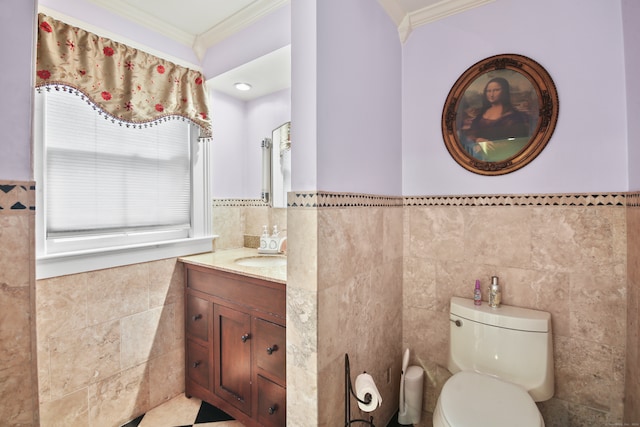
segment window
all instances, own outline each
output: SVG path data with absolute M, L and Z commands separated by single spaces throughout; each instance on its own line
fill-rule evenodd
M 50 88 L 36 95 L 35 138 L 37 197 L 37 277 L 41 278 L 211 250 L 211 245 L 207 142 L 198 142 L 198 129 L 188 121 L 178 118 L 170 118 L 151 125 L 128 125 L 97 112 L 96 108 L 68 88 L 58 90 Z

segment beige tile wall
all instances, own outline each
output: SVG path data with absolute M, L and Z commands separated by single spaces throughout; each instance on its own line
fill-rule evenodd
M 629 198 L 627 213 L 628 280 L 627 338 L 626 369 L 626 376 L 624 420 L 627 425 L 640 424 L 640 302 L 640 194 L 636 194 Z
M 26 182 L 0 181 L 0 403 L 0 423 L 4 426 L 37 426 L 38 419 L 35 346 L 32 340 L 34 333 L 33 329 L 34 259 L 35 189 L 33 183 Z
M 485 301 L 489 276 L 498 275 L 503 286 L 503 303 L 543 310 L 551 312 L 554 333 L 555 395 L 553 399 L 540 405 L 547 426 L 603 425 L 622 422 L 627 331 L 627 222 L 624 205 L 605 206 L 535 205 L 493 206 L 495 200 L 479 206 L 454 203 L 450 206 L 406 206 L 404 221 L 404 292 L 403 345 L 415 350 L 412 361 L 425 367 L 428 379 L 424 404 L 425 422 L 420 425 L 430 425 L 430 418 L 443 383 L 451 375 L 446 371 L 449 326 L 447 308 L 451 296 L 471 297 L 475 279 L 482 280 Z
M 445 367 L 447 338 L 446 303 L 451 295 L 467 296 L 474 279 L 500 275 L 506 303 L 551 311 L 555 333 L 556 397 L 541 405 L 548 426 L 595 425 L 622 421 L 636 423 L 640 415 L 638 298 L 640 207 L 554 204 L 506 206 L 423 205 L 405 197 L 405 208 L 368 206 L 321 209 L 315 204 L 287 210 L 291 243 L 287 310 L 289 421 L 300 426 L 331 425 L 342 421 L 344 348 L 350 355 L 353 375 L 363 368 L 372 373 L 384 395 L 397 396 L 398 371 L 392 370 L 388 385 L 385 370 L 399 360 L 399 350 L 409 346 L 415 354 L 411 360 L 427 369 L 425 411 L 433 410 L 439 389 L 449 375 Z M 3 327 L 0 333 L 1 419 L 9 425 L 37 425 L 38 405 L 32 402 L 39 396 L 42 425 L 87 425 L 89 418 L 97 425 L 115 425 L 183 391 L 182 276 L 174 259 L 39 281 L 33 292 L 33 212 L 29 185 L 22 185 L 27 209 L 0 210 L 0 247 L 2 251 L 0 277 L 0 315 Z M 33 312 L 38 320 L 38 395 L 29 367 L 36 364 L 30 354 Z M 392 398 L 373 414 L 380 421 L 396 409 Z M 16 193 L 6 194 L 0 186 L 0 206 L 15 205 Z M 402 317 L 402 343 L 386 332 L 394 329 Z M 400 316 L 393 308 L 404 283 Z M 374 249 L 383 229 L 384 251 Z M 425 413 L 422 425 L 429 425 L 430 413 Z M 396 257 L 404 251 L 402 268 Z M 341 309 L 355 306 L 363 307 L 352 311 Z M 266 218 L 258 215 L 257 226 Z
M 446 369 L 449 325 L 446 306 L 453 295 L 470 297 L 474 280 L 479 277 L 485 285 L 491 275 L 498 275 L 504 287 L 504 303 L 549 311 L 553 315 L 556 391 L 554 398 L 539 405 L 548 426 L 577 426 L 621 423 L 625 412 L 625 358 L 628 372 L 638 378 L 638 348 L 627 351 L 628 342 L 637 344 L 637 285 L 633 284 L 639 267 L 636 233 L 640 220 L 625 208 L 625 195 L 540 195 L 469 197 L 404 197 L 403 217 L 382 224 L 403 224 L 402 249 L 394 249 L 384 253 L 404 253 L 402 271 L 376 263 L 375 238 L 367 231 L 380 229 L 379 209 L 365 202 L 338 200 L 293 198 L 290 194 L 289 226 L 292 234 L 288 291 L 288 415 L 301 426 L 334 425 L 342 421 L 336 410 L 343 407 L 342 348 L 349 352 L 353 364 L 367 364 L 372 341 L 364 325 L 374 317 L 387 318 L 376 327 L 380 341 L 394 342 L 383 334 L 393 323 L 393 295 L 385 293 L 402 282 L 402 349 L 409 347 L 413 352 L 411 363 L 423 366 L 427 370 L 422 425 L 429 426 L 440 389 L 450 375 Z M 638 382 L 627 377 L 626 420 L 634 423 L 638 408 L 629 400 L 638 397 Z M 374 310 L 370 291 L 385 295 Z M 379 377 L 382 363 L 373 362 L 375 376 Z M 627 266 L 633 293 L 627 296 Z M 363 307 L 349 316 L 347 307 Z M 397 397 L 397 389 L 386 389 L 385 393 Z M 371 287 L 377 281 L 387 287 Z M 399 355 L 389 357 L 392 366 Z M 627 298 L 631 314 L 627 320 Z
M 40 280 L 36 283 L 36 303 L 39 394 L 41 426 L 119 426 L 184 391 L 184 340 L 183 323 L 184 311 L 182 266 L 173 259 L 159 261 Z
M 287 209 L 277 208 L 271 208 L 258 199 L 215 199 L 213 203 L 212 215 L 213 219 L 213 233 L 218 236 L 215 240 L 215 249 L 229 249 L 242 247 L 246 244 L 245 236 L 261 236 L 264 224 L 268 226 L 269 233 L 273 230 L 273 226 L 277 226 L 283 236 L 287 234 Z
M 361 196 L 360 205 L 348 199 L 349 195 L 341 195 L 343 202 L 331 207 L 318 208 L 321 202 L 314 206 L 291 208 L 288 214 L 289 232 L 291 236 L 287 290 L 287 369 L 288 424 L 299 426 L 329 426 L 344 425 L 345 385 L 345 353 L 349 355 L 352 381 L 364 371 L 372 375 L 383 398 L 382 406 L 370 414 L 359 411 L 355 400 L 351 398 L 352 418 L 368 419 L 371 414 L 376 425 L 385 426 L 396 411 L 399 382 L 401 357 L 402 275 L 402 209 L 397 200 L 378 204 L 367 196 Z

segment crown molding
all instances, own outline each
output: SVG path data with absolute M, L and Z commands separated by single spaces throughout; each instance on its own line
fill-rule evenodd
M 199 59 L 202 59 L 207 48 L 219 42 L 237 32 L 245 28 L 290 2 L 290 0 L 259 0 L 237 12 L 213 27 L 209 30 L 195 37 L 192 47 Z
M 379 3 L 390 17 L 397 27 L 399 36 L 402 43 L 407 40 L 413 29 L 425 24 L 480 6 L 493 2 L 494 0 L 442 0 L 420 9 L 413 11 L 407 11 L 402 8 L 397 0 L 378 0 Z
M 456 14 L 493 2 L 494 0 L 443 0 L 432 5 L 416 11 L 410 14 L 411 26 L 414 28 Z
M 150 15 L 131 5 L 123 0 L 89 0 L 93 3 L 116 14 L 132 21 L 140 25 L 164 35 L 187 46 L 192 46 L 195 41 L 195 36 Z
M 291 0 L 255 0 L 250 4 L 203 33 L 198 35 L 193 35 L 154 17 L 129 4 L 124 0 L 89 0 L 95 4 L 136 23 L 192 48 L 198 59 L 202 60 L 207 49 L 211 46 L 254 23 L 275 10 L 289 3 Z

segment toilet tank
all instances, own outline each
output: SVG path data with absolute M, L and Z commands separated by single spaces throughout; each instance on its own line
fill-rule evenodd
M 475 371 L 494 376 L 520 385 L 526 389 L 535 401 L 549 400 L 554 394 L 554 382 L 553 349 L 550 313 L 546 312 L 504 305 L 494 309 L 485 304 L 476 307 L 472 299 L 452 297 L 450 307 L 450 340 L 448 368 L 453 373 L 465 370 Z

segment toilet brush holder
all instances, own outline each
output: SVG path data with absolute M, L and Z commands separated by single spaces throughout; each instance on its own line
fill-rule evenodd
M 403 374 L 403 382 L 402 380 L 404 402 L 401 403 L 398 414 L 398 423 L 404 425 L 410 425 L 419 423 L 421 419 L 424 376 L 424 369 L 419 366 L 409 366 Z

